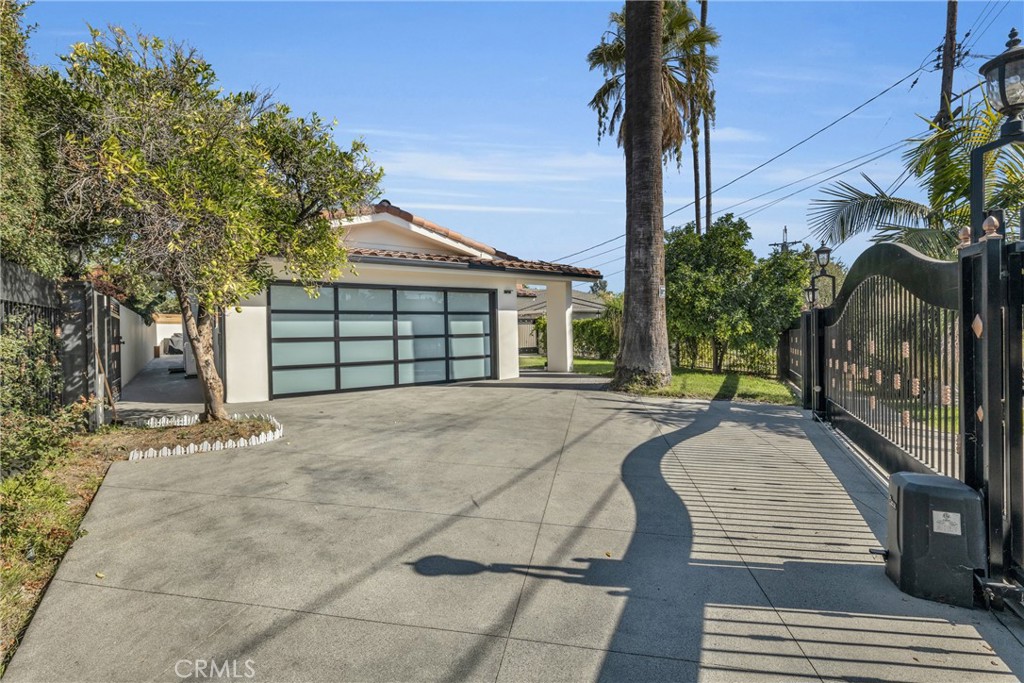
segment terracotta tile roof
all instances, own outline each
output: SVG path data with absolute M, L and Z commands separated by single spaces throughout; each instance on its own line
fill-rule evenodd
M 357 211 L 357 215 L 367 215 L 385 213 L 392 215 L 438 235 L 462 244 L 470 248 L 500 259 L 511 260 L 519 260 L 518 258 L 491 246 L 480 242 L 406 211 L 385 200 L 377 204 L 361 208 Z M 342 219 L 346 218 L 345 214 L 335 213 L 330 215 L 331 218 Z
M 375 258 L 460 264 L 487 269 L 531 272 L 573 276 L 589 279 L 599 279 L 603 276 L 598 270 L 540 261 L 525 261 L 520 259 L 495 257 L 491 259 L 475 258 L 467 256 L 433 254 L 377 249 L 357 248 L 353 247 L 348 250 L 351 260 L 356 261 Z

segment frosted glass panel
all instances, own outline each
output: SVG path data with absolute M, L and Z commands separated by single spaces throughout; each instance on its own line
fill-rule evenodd
M 482 334 L 490 332 L 490 316 L 486 314 L 481 315 L 453 315 L 449 316 L 450 334 Z
M 431 382 L 445 381 L 445 361 L 428 361 L 403 364 L 399 364 L 399 380 L 400 384 L 409 384 Z
M 334 323 L 333 314 L 305 313 L 282 313 L 272 312 L 271 333 L 272 337 L 288 338 L 305 337 L 334 337 Z
M 440 335 L 445 334 L 444 325 L 444 315 L 405 315 L 400 313 L 398 316 L 398 335 L 405 336 L 413 335 L 417 336 Z
M 389 311 L 393 310 L 393 290 L 385 289 L 339 288 L 339 311 L 355 311 L 366 310 Z
M 490 376 L 490 359 L 469 359 L 461 360 L 451 361 L 451 379 L 456 380 L 478 378 L 485 378 Z
M 344 341 L 338 343 L 341 363 L 383 360 L 393 360 L 394 356 L 393 339 L 362 341 Z
M 339 317 L 339 336 L 343 337 L 366 336 L 393 336 L 392 314 L 347 314 L 341 313 Z
M 390 386 L 394 384 L 394 364 L 346 367 L 341 367 L 341 389 L 348 389 L 379 386 Z
M 490 341 L 489 337 L 485 337 L 471 338 L 450 338 L 451 356 L 455 357 L 470 356 L 481 356 L 490 355 Z
M 490 297 L 488 293 L 483 292 L 479 293 L 473 292 L 449 292 L 448 297 L 448 310 L 451 312 L 478 312 L 485 313 L 490 311 Z
M 335 362 L 334 344 L 329 342 L 272 343 L 272 361 L 275 366 L 302 365 L 309 365 Z
M 399 348 L 399 359 L 404 360 L 436 358 L 445 358 L 445 340 L 443 337 L 433 338 L 403 339 L 398 340 Z
M 444 293 L 440 291 L 398 290 L 397 295 L 398 311 L 444 311 Z
M 273 370 L 273 390 L 276 395 L 294 393 L 321 391 L 335 391 L 335 367 L 328 368 L 317 368 L 297 370 Z
M 333 310 L 334 305 L 333 294 L 333 288 L 317 288 L 319 296 L 314 299 L 309 297 L 304 288 L 295 286 L 271 286 L 271 308 L 275 310 L 280 309 L 309 309 L 329 311 Z

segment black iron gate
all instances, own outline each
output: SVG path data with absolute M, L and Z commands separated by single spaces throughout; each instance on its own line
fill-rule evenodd
M 801 388 L 804 404 L 846 434 L 890 473 L 901 471 L 935 472 L 960 479 L 985 496 L 989 580 L 1024 583 L 1024 347 L 1024 242 L 1007 243 L 1002 235 L 993 235 L 961 248 L 958 261 L 936 261 L 895 243 L 872 246 L 854 263 L 833 306 L 804 313 L 800 330 L 787 332 L 782 343 L 800 352 L 791 354 L 784 374 Z M 801 372 L 793 372 L 798 357 Z

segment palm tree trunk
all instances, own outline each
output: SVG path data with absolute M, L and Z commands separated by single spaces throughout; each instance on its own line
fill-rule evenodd
M 694 109 L 693 104 L 691 104 L 691 114 L 689 118 L 689 134 L 691 143 L 693 166 L 693 172 L 695 199 L 694 203 L 695 217 L 695 224 L 696 234 L 700 235 L 702 231 L 701 208 L 700 150 L 699 145 L 699 118 Z
M 664 254 L 661 85 L 662 2 L 626 2 L 625 15 L 628 38 L 626 42 L 626 126 L 627 162 L 626 175 L 627 215 L 626 219 L 627 251 L 623 333 L 617 361 L 614 384 L 619 388 L 666 386 L 671 377 L 664 297 Z
M 702 109 L 704 145 L 704 175 L 705 197 L 705 231 L 710 231 L 712 222 L 712 193 L 710 119 L 707 108 Z M 702 28 L 707 28 L 707 20 L 709 0 L 701 0 L 700 24 Z M 706 54 L 706 47 L 701 47 L 702 63 Z M 709 97 L 713 101 L 714 93 L 710 92 Z

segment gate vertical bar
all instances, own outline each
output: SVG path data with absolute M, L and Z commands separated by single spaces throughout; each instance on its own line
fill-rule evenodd
M 1009 486 L 1009 552 L 1011 565 L 1015 570 L 1017 581 L 1024 581 L 1024 500 L 1024 338 L 1024 254 L 1024 241 L 1007 246 L 1007 332 L 1005 348 L 1006 388 L 1006 440 Z

